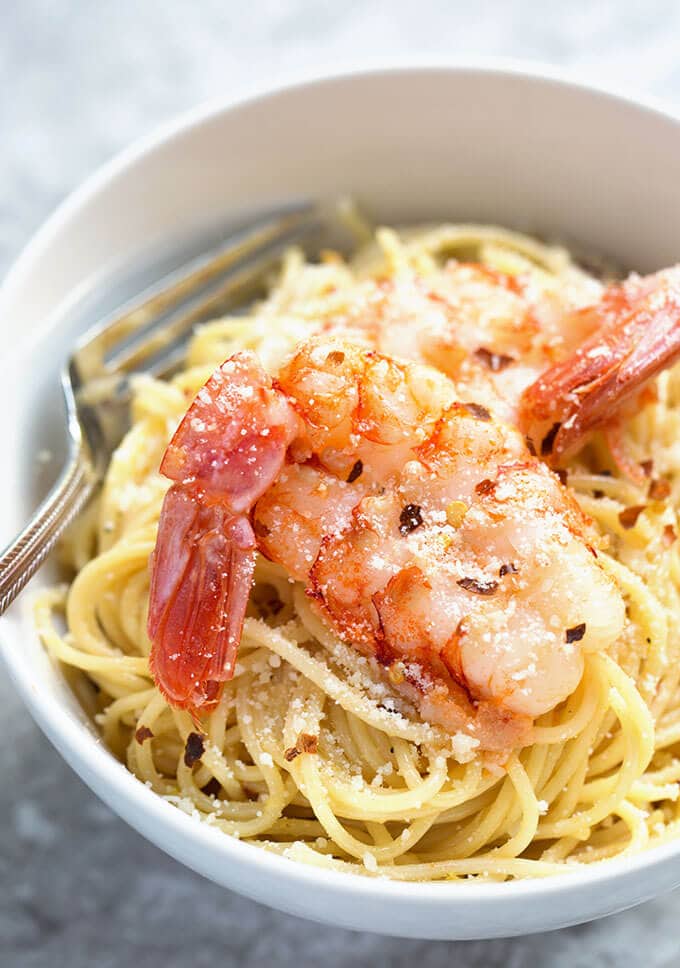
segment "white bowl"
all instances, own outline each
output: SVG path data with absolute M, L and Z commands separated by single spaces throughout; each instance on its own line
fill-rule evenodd
M 454 218 L 497 222 L 565 240 L 644 270 L 677 261 L 680 254 L 680 123 L 669 114 L 541 72 L 514 67 L 430 66 L 360 72 L 298 84 L 242 103 L 199 110 L 126 152 L 89 181 L 61 206 L 20 257 L 0 292 L 0 335 L 7 350 L 0 365 L 0 437 L 3 441 L 0 538 L 7 539 L 31 511 L 37 497 L 35 451 L 41 447 L 60 448 L 57 368 L 85 317 L 134 289 L 151 257 L 192 239 L 243 211 L 300 195 L 333 198 L 351 192 L 381 221 Z M 423 938 L 459 939 L 504 936 L 550 929 L 592 919 L 628 907 L 680 884 L 680 842 L 550 879 L 507 883 L 399 883 L 308 868 L 235 840 L 191 819 L 150 792 L 109 755 L 38 642 L 25 602 L 18 603 L 0 623 L 0 644 L 10 673 L 31 714 L 83 780 L 126 821 L 169 854 L 218 883 L 287 912 L 356 929 Z M 34 588 L 54 580 L 48 568 L 37 576 Z

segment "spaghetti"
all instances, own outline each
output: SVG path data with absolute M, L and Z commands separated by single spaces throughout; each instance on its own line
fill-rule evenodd
M 580 685 L 566 701 L 537 720 L 531 745 L 515 751 L 502 763 L 419 718 L 374 663 L 340 640 L 315 614 L 300 584 L 291 581 L 281 567 L 259 556 L 234 677 L 226 685 L 218 704 L 197 728 L 189 713 L 169 706 L 149 673 L 146 622 L 149 588 L 148 563 L 168 482 L 157 472 L 164 450 L 188 402 L 218 364 L 239 348 L 253 348 L 270 372 L 321 321 L 353 310 L 365 279 L 391 277 L 407 282 L 413 273 L 434 280 L 446 259 L 473 261 L 505 273 L 525 275 L 545 291 L 568 292 L 585 302 L 596 283 L 561 250 L 497 228 L 454 225 L 400 233 L 384 229 L 348 263 L 330 252 L 316 265 L 291 250 L 269 295 L 247 316 L 224 318 L 201 327 L 190 344 L 186 368 L 169 383 L 136 377 L 131 429 L 112 458 L 100 498 L 81 517 L 63 545 L 63 557 L 76 576 L 70 586 L 43 593 L 36 604 L 36 623 L 49 654 L 73 670 L 73 685 L 111 751 L 158 794 L 203 822 L 289 858 L 324 867 L 412 881 L 474 877 L 497 880 L 541 876 L 640 849 L 680 834 L 680 673 L 679 652 L 680 606 L 676 507 L 680 498 L 680 368 L 657 377 L 655 394 L 624 428 L 626 450 L 636 461 L 654 460 L 654 473 L 671 483 L 667 489 L 632 483 L 618 471 L 604 439 L 597 436 L 569 467 L 569 487 L 610 545 L 600 559 L 623 593 L 628 611 L 625 630 L 608 653 L 588 653 Z

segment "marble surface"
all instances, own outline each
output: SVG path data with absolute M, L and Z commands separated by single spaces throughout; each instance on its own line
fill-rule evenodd
M 0 277 L 39 223 L 84 176 L 146 130 L 208 96 L 237 91 L 306 67 L 344 65 L 354 58 L 423 53 L 455 56 L 502 55 L 553 62 L 631 89 L 680 101 L 680 6 L 672 0 L 624 0 L 539 4 L 533 0 L 418 0 L 342 0 L 251 0 L 246 4 L 232 0 L 116 0 L 115 4 L 89 0 L 0 0 Z M 203 881 L 142 840 L 90 794 L 29 720 L 0 669 L 0 818 L 0 965 L 7 968 L 91 968 L 181 966 L 325 965 L 329 968 L 358 964 L 520 968 L 524 964 L 577 968 L 678 965 L 680 958 L 680 892 L 593 925 L 520 939 L 452 944 L 394 940 L 322 927 L 272 912 Z

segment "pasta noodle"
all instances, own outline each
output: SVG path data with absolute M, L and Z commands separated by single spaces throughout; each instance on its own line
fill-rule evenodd
M 74 687 L 111 751 L 158 794 L 207 824 L 294 860 L 330 868 L 413 881 L 474 877 L 495 880 L 552 875 L 582 864 L 636 851 L 680 834 L 680 665 L 679 659 L 680 601 L 676 508 L 680 495 L 680 368 L 664 372 L 656 381 L 656 395 L 625 428 L 626 443 L 636 460 L 654 457 L 654 466 L 672 485 L 670 498 L 655 502 L 618 472 L 603 440 L 596 437 L 569 468 L 569 486 L 610 543 L 601 560 L 625 596 L 628 620 L 623 634 L 607 654 L 588 654 L 581 684 L 567 700 L 537 721 L 532 745 L 513 752 L 504 765 L 420 719 L 404 699 L 393 693 L 377 665 L 337 638 L 315 615 L 302 590 L 277 565 L 259 557 L 235 674 L 199 730 L 187 712 L 170 707 L 153 683 L 148 667 L 149 643 L 145 627 L 149 588 L 148 564 L 167 481 L 157 473 L 162 453 L 190 399 L 217 364 L 240 347 L 255 348 L 266 367 L 274 367 L 319 318 L 343 311 L 354 299 L 360 279 L 381 274 L 433 274 L 447 257 L 478 261 L 508 273 L 532 273 L 542 286 L 586 288 L 592 283 L 563 250 L 494 227 L 453 225 L 401 232 L 384 229 L 348 263 L 331 253 L 312 265 L 296 250 L 289 252 L 268 297 L 247 315 L 220 319 L 200 327 L 189 348 L 186 368 L 169 383 L 136 377 L 131 429 L 112 459 L 100 496 L 70 531 L 61 553 L 76 576 L 70 585 L 44 592 L 36 603 L 36 623 L 52 658 L 75 670 Z M 631 506 L 645 506 L 631 527 L 622 525 L 620 513 Z

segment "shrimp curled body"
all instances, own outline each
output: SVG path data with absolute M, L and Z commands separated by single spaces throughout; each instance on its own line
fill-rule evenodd
M 644 483 L 644 472 L 627 456 L 619 435 L 622 418 L 633 415 L 654 392 L 648 383 L 680 358 L 680 266 L 671 267 L 646 277 L 634 275 L 604 287 L 592 278 L 574 294 L 567 285 L 558 290 L 542 288 L 530 274 L 513 275 L 481 265 L 450 261 L 435 276 L 371 282 L 372 296 L 358 303 L 357 315 L 332 321 L 333 325 L 358 335 L 379 350 L 429 364 L 446 373 L 469 398 L 491 406 L 495 413 L 522 429 L 538 453 L 552 466 L 561 466 L 587 443 L 594 431 L 603 430 L 618 469 L 637 484 Z
M 154 677 L 169 701 L 196 713 L 219 697 L 221 683 L 231 678 L 251 583 L 256 549 L 303 584 L 315 610 L 338 635 L 388 670 L 390 679 L 428 721 L 475 738 L 481 749 L 506 750 L 530 741 L 533 720 L 569 696 L 581 679 L 585 651 L 607 649 L 623 628 L 624 606 L 620 592 L 598 563 L 596 531 L 556 475 L 529 450 L 522 433 L 496 416 L 494 408 L 460 396 L 455 384 L 439 371 L 419 362 L 401 361 L 345 336 L 321 334 L 304 341 L 272 381 L 251 352 L 238 352 L 219 368 L 196 397 L 167 450 L 161 469 L 174 482 L 164 501 L 153 563 L 149 626 Z

